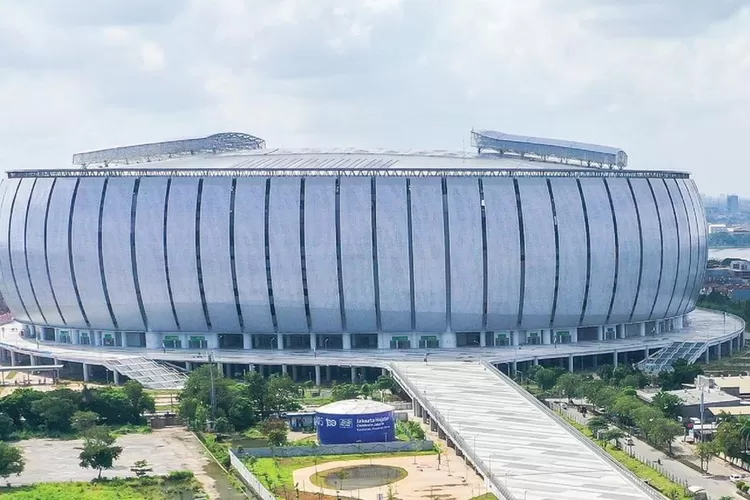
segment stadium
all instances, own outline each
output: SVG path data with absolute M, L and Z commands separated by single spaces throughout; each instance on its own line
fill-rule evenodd
M 266 148 L 263 140 L 244 134 L 219 134 L 206 138 L 112 149 L 74 155 L 74 167 L 61 169 L 10 171 L 0 194 L 2 292 L 16 320 L 25 325 L 30 336 L 53 342 L 117 347 L 239 349 L 390 349 L 484 347 L 535 344 L 559 344 L 640 336 L 682 329 L 684 315 L 694 309 L 707 258 L 704 211 L 695 185 L 685 172 L 627 170 L 627 155 L 620 149 L 474 130 L 471 137 L 478 154 L 457 154 L 444 151 L 284 150 Z

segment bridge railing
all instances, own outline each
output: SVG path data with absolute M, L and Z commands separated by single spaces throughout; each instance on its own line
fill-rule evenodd
M 464 456 L 468 457 L 477 469 L 500 494 L 504 498 L 501 500 L 518 500 L 498 478 L 485 466 L 484 461 L 477 456 L 472 446 L 452 428 L 447 420 L 438 409 L 433 406 L 427 399 L 426 395 L 418 389 L 398 367 L 396 363 L 392 363 L 389 367 L 393 377 L 406 391 L 411 396 L 413 400 L 418 401 L 443 430 L 451 439 L 458 448 L 460 448 Z
M 483 365 L 493 372 L 497 376 L 503 380 L 506 384 L 534 406 L 571 433 L 574 437 L 586 447 L 608 463 L 615 467 L 616 470 L 620 472 L 649 497 L 655 500 L 664 500 L 666 498 L 646 484 L 637 476 L 594 443 L 577 429 L 521 387 L 490 363 L 482 361 Z

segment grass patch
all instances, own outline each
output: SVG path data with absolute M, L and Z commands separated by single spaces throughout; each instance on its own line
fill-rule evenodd
M 116 435 L 137 434 L 149 434 L 153 432 L 153 430 L 150 426 L 146 425 L 140 425 L 126 424 L 121 426 L 112 428 L 112 433 Z
M 604 447 L 600 441 L 593 439 L 592 433 L 588 427 L 582 425 L 564 416 L 562 416 L 568 423 L 605 450 L 611 456 L 641 479 L 648 482 L 650 485 L 669 498 L 674 498 L 678 500 L 689 500 L 692 498 L 686 495 L 683 487 L 642 462 L 630 456 L 627 452 L 610 446 Z M 677 493 L 678 496 L 670 497 L 672 492 Z
M 498 500 L 496 496 L 494 494 L 490 493 L 486 493 L 486 494 L 479 496 L 473 497 L 468 500 Z
M 437 453 L 433 450 L 428 451 L 367 454 L 332 455 L 278 458 L 260 458 L 246 457 L 242 460 L 248 468 L 268 489 L 281 494 L 285 488 L 289 491 L 294 489 L 293 471 L 302 468 L 310 467 L 336 461 L 348 461 L 397 457 L 411 457 L 415 455 L 431 455 Z
M 106 480 L 91 482 L 45 483 L 35 485 L 6 488 L 0 488 L 0 496 L 5 500 L 166 500 L 178 499 L 189 500 L 206 497 L 199 483 L 189 473 L 171 478 L 167 476 Z

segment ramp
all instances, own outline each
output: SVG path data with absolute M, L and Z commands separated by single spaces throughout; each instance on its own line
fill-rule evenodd
M 616 462 L 595 444 L 580 434 L 516 384 L 489 365 L 482 362 L 447 361 L 424 363 L 393 363 L 392 368 L 395 376 L 428 413 L 435 413 L 438 424 L 485 477 L 498 498 L 509 500 L 664 500 L 662 496 Z
M 175 369 L 142 357 L 128 357 L 130 358 L 112 359 L 108 359 L 104 361 L 104 365 L 109 369 L 117 372 L 139 382 L 145 387 L 151 389 L 172 389 L 179 390 L 183 388 L 186 380 L 186 376 Z

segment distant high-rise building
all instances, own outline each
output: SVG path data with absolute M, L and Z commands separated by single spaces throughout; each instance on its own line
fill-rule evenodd
M 737 195 L 728 195 L 727 198 L 727 210 L 732 213 L 735 213 L 739 211 L 739 199 Z

